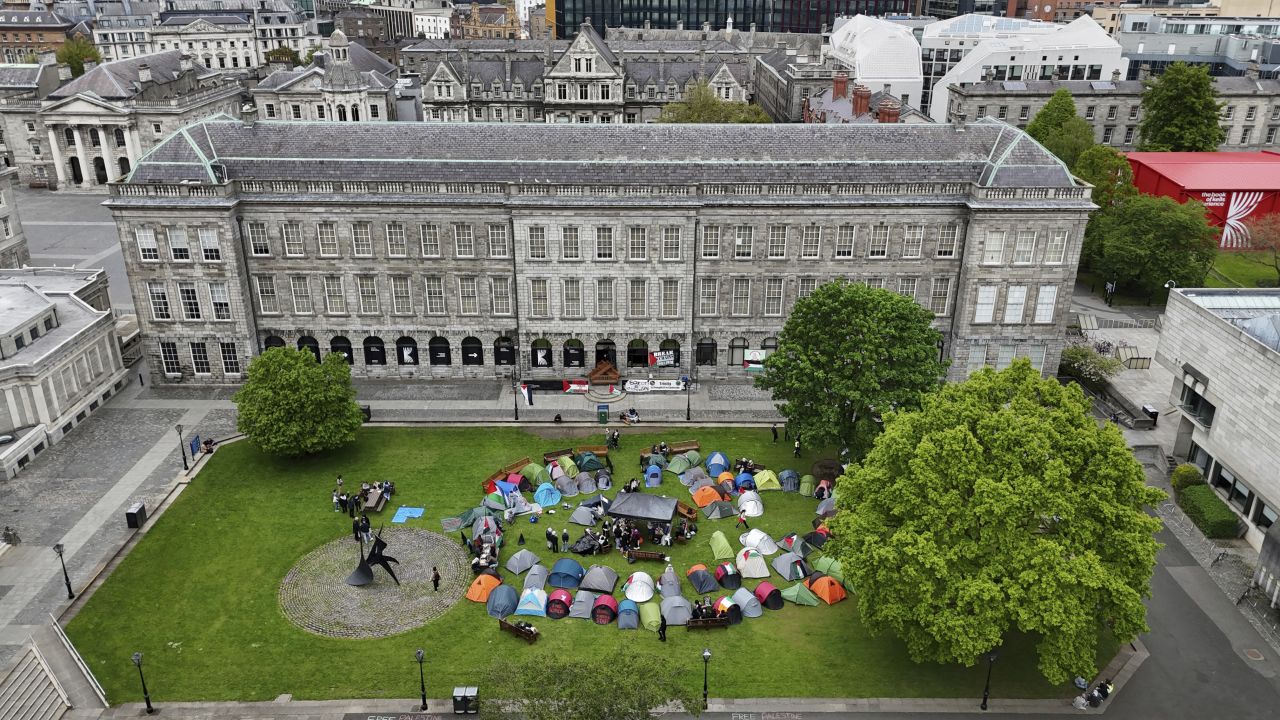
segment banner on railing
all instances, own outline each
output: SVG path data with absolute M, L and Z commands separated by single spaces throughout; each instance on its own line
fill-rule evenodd
M 676 392 L 684 390 L 684 383 L 680 380 L 627 380 L 623 388 L 629 393 L 662 392 Z

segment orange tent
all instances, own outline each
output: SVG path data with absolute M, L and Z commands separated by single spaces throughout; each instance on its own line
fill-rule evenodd
M 466 594 L 466 598 L 474 602 L 486 602 L 491 592 L 497 587 L 503 583 L 497 578 L 488 574 L 480 574 L 473 582 Z
M 712 486 L 704 486 L 693 493 L 692 498 L 699 508 L 703 508 L 713 502 L 720 500 L 721 496 L 718 490 Z
M 717 484 L 726 482 L 733 483 L 735 482 L 735 476 L 732 472 L 726 471 L 719 474 L 717 478 Z
M 834 604 L 847 598 L 847 594 L 839 582 L 829 576 L 825 575 L 812 582 L 806 579 L 804 585 L 819 598 L 829 605 Z
M 706 571 L 707 569 L 704 564 L 696 564 L 687 571 L 686 576 L 690 576 L 697 571 Z

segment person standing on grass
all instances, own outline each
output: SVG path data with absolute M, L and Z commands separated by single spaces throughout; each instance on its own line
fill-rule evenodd
M 361 517 L 360 524 L 361 532 L 364 538 L 365 542 L 372 542 L 371 531 L 371 524 L 366 515 L 362 514 Z
M 441 576 L 437 568 L 433 566 L 432 573 L 432 580 L 433 590 L 438 593 Z
M 735 530 L 740 526 L 750 530 L 744 511 L 739 510 L 736 523 L 735 524 Z
M 658 636 L 660 641 L 665 643 L 667 641 L 666 634 L 668 625 L 664 615 L 660 613 L 660 624 L 658 630 Z
M 340 512 L 339 494 L 337 490 L 335 489 L 332 494 L 332 501 L 334 509 L 334 512 Z
M 801 458 L 801 442 L 798 436 L 794 443 L 793 454 L 794 458 Z
M 778 433 L 777 424 L 773 423 L 771 426 L 772 442 L 776 444 L 778 440 Z
M 570 535 L 567 526 L 562 530 L 561 537 L 562 543 L 562 552 L 569 552 L 570 542 Z

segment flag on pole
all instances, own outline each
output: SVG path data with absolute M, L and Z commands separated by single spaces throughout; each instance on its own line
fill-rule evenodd
M 532 396 L 532 390 L 527 383 L 520 383 L 519 388 L 521 393 L 525 398 L 528 405 L 533 405 Z

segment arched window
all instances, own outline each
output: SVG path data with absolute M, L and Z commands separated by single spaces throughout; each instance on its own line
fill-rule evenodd
M 337 121 L 347 121 L 347 112 L 345 106 L 341 105 L 337 105 Z
M 428 343 L 428 347 L 429 361 L 430 365 L 451 365 L 451 350 L 449 341 L 445 337 L 437 336 L 430 339 Z
M 599 364 L 603 362 L 607 362 L 616 366 L 617 365 L 616 356 L 616 344 L 611 340 L 605 339 L 597 342 L 595 348 L 595 355 L 596 363 Z
M 563 363 L 565 367 L 584 367 L 585 363 L 584 354 L 584 346 L 581 340 L 575 339 L 571 339 L 564 342 L 563 353 L 564 356 Z
M 299 350 L 307 350 L 311 352 L 318 363 L 321 358 L 318 342 L 314 337 L 308 336 L 301 336 L 296 343 Z
M 540 338 L 531 342 L 530 359 L 532 367 L 553 367 L 553 354 L 551 342 L 544 338 Z
M 278 347 L 285 347 L 286 345 L 285 341 L 280 337 L 272 335 L 267 337 L 264 342 L 264 348 L 268 349 Z
M 412 338 L 407 336 L 402 336 L 396 340 L 397 356 L 397 361 L 399 365 L 419 365 L 418 349 L 416 341 Z
M 730 350 L 729 365 L 737 367 L 743 367 L 745 359 L 745 351 L 748 347 L 748 343 L 746 339 L 741 337 L 735 337 L 730 344 Z
M 696 348 L 696 364 L 702 366 L 712 366 L 716 365 L 717 359 L 717 345 L 715 340 L 711 338 L 703 338 L 698 341 Z
M 336 336 L 331 339 L 331 352 L 341 354 L 347 361 L 349 365 L 354 364 L 354 357 L 350 340 L 344 336 Z
M 69 149 L 74 151 L 75 143 L 75 135 L 73 129 L 67 126 L 64 130 L 64 138 Z
M 763 340 L 761 344 L 761 349 L 772 351 L 777 349 L 778 345 L 778 339 L 775 337 L 768 337 Z
M 465 337 L 461 343 L 462 365 L 484 365 L 484 356 L 483 345 L 479 339 L 474 337 Z
M 495 365 L 515 365 L 516 359 L 516 348 L 512 339 L 504 336 L 496 339 L 494 345 Z
M 128 146 L 123 128 L 115 128 L 114 133 L 115 147 L 120 148 L 124 148 Z
M 649 364 L 649 356 L 647 342 L 642 339 L 634 339 L 628 343 L 627 354 L 627 367 L 647 367 Z
M 360 122 L 360 117 L 359 106 L 355 104 L 352 104 L 350 109 L 351 113 L 351 118 L 353 122 Z
M 669 365 L 661 360 L 658 365 L 669 366 L 676 366 L 680 365 L 681 359 L 680 343 L 677 339 L 669 338 L 664 340 L 660 343 L 659 350 L 663 352 L 672 352 L 672 359 Z
M 386 365 L 385 348 L 384 342 L 380 337 L 370 336 L 365 339 L 363 343 L 364 351 L 364 363 L 367 365 Z

